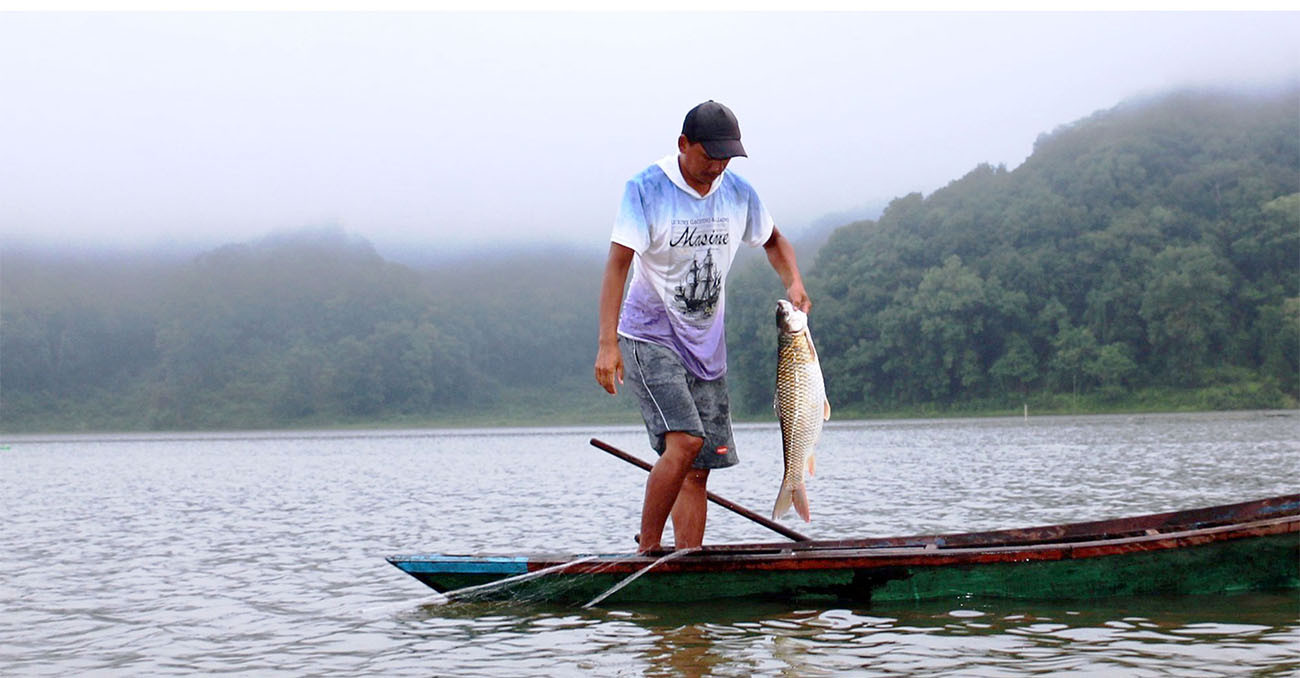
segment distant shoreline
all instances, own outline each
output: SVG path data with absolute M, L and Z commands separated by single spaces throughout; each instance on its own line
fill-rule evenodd
M 591 429 L 617 427 L 642 428 L 642 423 L 635 413 L 610 413 L 583 419 L 576 416 L 530 417 L 503 417 L 484 414 L 455 417 L 404 417 L 370 421 L 301 423 L 280 427 L 233 427 L 180 429 L 98 428 L 2 429 L 0 436 L 24 437 L 33 436 L 134 435 L 176 435 L 188 438 L 207 434 L 265 436 L 311 432 L 368 433 L 441 430 L 466 433 L 481 430 L 519 429 L 521 433 L 531 429 Z M 889 412 L 833 412 L 831 423 L 1016 418 L 1026 417 L 1025 409 L 1011 410 L 1005 408 L 967 409 L 954 408 L 946 410 L 919 407 L 914 409 Z M 1260 413 L 1266 416 L 1300 416 L 1300 405 L 1294 404 L 1283 407 L 1206 409 L 1191 407 L 1169 407 L 1090 409 L 1028 409 L 1027 418 L 1085 416 L 1239 413 Z M 735 425 L 777 424 L 774 417 L 749 416 L 732 416 Z M 0 438 L 0 445 L 9 441 Z

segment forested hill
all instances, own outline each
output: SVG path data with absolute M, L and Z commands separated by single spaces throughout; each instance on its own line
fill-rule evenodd
M 1033 411 L 1117 408 L 1295 407 L 1300 364 L 1300 89 L 1269 97 L 1184 94 L 1120 105 L 1040 137 L 1030 158 L 1014 171 L 982 165 L 934 194 L 897 197 L 877 220 L 852 223 L 836 230 L 816 257 L 801 261 L 815 305 L 812 325 L 834 411 L 843 416 L 889 412 L 1016 411 L 1027 401 Z M 191 259 L 100 258 L 3 249 L 0 260 L 0 431 L 256 428 L 294 426 L 637 422 L 629 397 L 608 398 L 592 380 L 601 257 L 552 252 L 529 259 L 470 261 L 423 271 L 386 261 L 366 242 L 337 231 L 319 230 L 223 247 Z M 775 349 L 774 304 L 782 289 L 759 252 L 747 251 L 729 282 L 727 309 L 733 403 L 738 415 L 770 417 Z
M 1050 404 L 1081 396 L 1095 403 L 1194 388 L 1203 407 L 1294 404 L 1300 368 L 1300 94 L 1295 88 L 1280 96 L 1234 96 L 1186 93 L 1123 104 L 1039 137 L 1030 158 L 1014 171 L 984 165 L 928 196 L 908 195 L 894 200 L 878 220 L 854 223 L 836 231 L 806 275 L 816 305 L 812 322 L 832 402 L 851 411 L 895 410 L 924 405 L 957 410 L 965 404 L 1014 409 L 1022 400 Z M 770 348 L 749 340 L 732 348 L 733 369 L 749 411 L 769 406 Z M 764 312 L 735 318 L 734 336 L 755 338 L 770 320 Z M 760 306 L 763 292 L 733 294 L 738 307 Z
M 216 249 L 188 261 L 104 260 L 5 252 L 1 270 L 4 298 L 0 328 L 0 414 L 4 430 L 146 429 L 204 429 L 303 426 L 545 423 L 554 414 L 621 420 L 628 402 L 604 397 L 591 375 L 596 291 L 603 262 L 594 256 L 464 262 L 424 272 L 384 260 L 367 242 L 334 229 L 304 231 Z

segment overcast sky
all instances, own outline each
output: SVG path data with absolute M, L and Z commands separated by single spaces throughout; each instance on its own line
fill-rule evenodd
M 1025 159 L 1038 135 L 1129 98 L 1187 86 L 1272 87 L 1300 76 L 1300 13 L 808 13 L 631 14 L 625 13 L 199 13 L 0 13 L 0 238 L 144 248 L 164 243 L 224 243 L 332 223 L 388 249 L 402 244 L 435 250 L 555 243 L 604 250 L 625 179 L 674 149 L 684 112 L 701 100 L 717 99 L 736 111 L 749 155 L 730 166 L 754 183 L 784 230 L 797 233 L 825 214 L 848 211 L 914 191 L 929 193 L 984 162 L 1014 168 Z

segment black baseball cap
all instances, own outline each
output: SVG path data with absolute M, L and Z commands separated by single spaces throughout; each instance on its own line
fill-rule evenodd
M 727 159 L 737 156 L 748 157 L 740 141 L 741 135 L 737 118 L 725 105 L 710 100 L 694 107 L 686 115 L 681 132 L 691 142 L 701 143 L 709 157 L 716 159 Z

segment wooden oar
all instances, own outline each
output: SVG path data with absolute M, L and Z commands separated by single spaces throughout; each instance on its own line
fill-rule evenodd
M 808 542 L 810 538 L 781 524 L 760 515 L 755 512 L 711 492 L 706 492 L 708 500 L 797 542 Z M 636 466 L 648 471 L 652 470 L 652 465 L 637 457 L 592 437 L 590 444 Z

